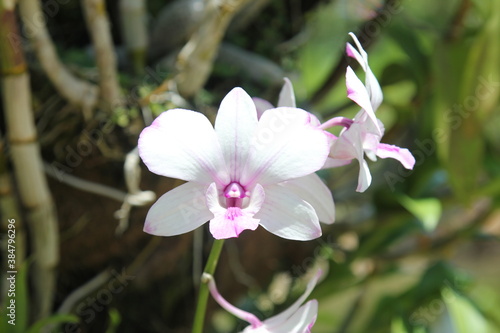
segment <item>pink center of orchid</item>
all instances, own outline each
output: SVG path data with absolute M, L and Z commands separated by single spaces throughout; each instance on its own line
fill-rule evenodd
M 240 184 L 236 182 L 232 182 L 225 188 L 224 192 L 224 196 L 227 198 L 243 198 L 247 195 L 244 189 Z
M 232 207 L 242 208 L 242 199 L 250 196 L 250 192 L 245 190 L 243 186 L 236 182 L 233 182 L 226 186 L 226 187 L 224 191 L 224 195 L 226 198 L 226 206 L 228 209 Z

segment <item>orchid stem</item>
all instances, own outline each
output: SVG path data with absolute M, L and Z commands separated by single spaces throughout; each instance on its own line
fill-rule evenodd
M 198 300 L 194 320 L 193 328 L 192 333 L 202 333 L 203 329 L 206 310 L 209 292 L 207 283 L 201 283 L 200 286 Z M 213 275 L 215 271 L 220 254 L 225 240 L 215 240 L 214 242 L 205 267 L 204 272 Z

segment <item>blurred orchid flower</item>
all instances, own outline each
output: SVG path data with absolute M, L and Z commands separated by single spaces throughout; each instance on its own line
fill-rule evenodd
M 303 304 L 314 288 L 322 274 L 320 269 L 308 284 L 304 293 L 289 308 L 277 315 L 262 321 L 253 314 L 237 308 L 225 300 L 218 291 L 214 280 L 211 275 L 204 273 L 202 280 L 208 284 L 210 293 L 219 305 L 232 314 L 241 319 L 251 324 L 239 333 L 309 333 L 316 320 L 318 309 L 318 303 L 315 299 Z
M 282 183 L 281 186 L 294 193 L 300 196 L 307 202 L 312 205 L 318 215 L 320 223 L 332 224 L 335 220 L 335 211 L 334 200 L 331 192 L 318 175 L 311 173 L 310 175 L 290 180 Z M 292 83 L 289 79 L 285 77 L 283 86 L 280 92 L 278 102 L 278 107 L 296 107 L 295 97 Z M 252 97 L 256 107 L 259 119 L 265 111 L 275 108 L 272 104 L 266 100 L 256 97 Z M 319 120 L 310 112 L 311 121 L 311 125 L 318 127 L 320 124 Z M 331 140 L 336 137 L 325 130 L 325 134 L 329 140 L 329 146 Z
M 384 127 L 380 120 L 376 118 L 375 113 L 382 101 L 383 97 L 381 88 L 376 78 L 368 65 L 368 57 L 355 35 L 350 33 L 358 49 L 348 43 L 346 48 L 348 56 L 357 60 L 365 72 L 365 84 L 357 77 L 351 67 L 347 67 L 346 81 L 348 97 L 362 108 L 353 120 L 340 117 L 334 118 L 319 126 L 324 129 L 336 125 L 341 125 L 345 127 L 340 134 L 338 139 L 334 140 L 325 167 L 332 167 L 348 163 L 355 158 L 359 161 L 360 167 L 357 190 L 359 192 L 364 192 L 371 183 L 371 175 L 367 164 L 364 158 L 365 153 L 369 159 L 376 161 L 377 156 L 381 158 L 392 158 L 400 161 L 405 168 L 412 169 L 415 163 L 413 155 L 406 149 L 391 145 L 379 143 L 384 133 Z
M 382 123 L 375 114 L 383 99 L 382 90 L 375 76 L 368 65 L 368 56 L 354 34 L 350 33 L 356 45 L 357 49 L 348 43 L 346 49 L 347 55 L 357 60 L 365 72 L 366 77 L 364 84 L 356 75 L 350 66 L 346 70 L 346 81 L 348 97 L 362 108 L 353 119 L 342 117 L 335 117 L 321 124 L 315 116 L 311 114 L 311 123 L 329 134 L 330 152 L 323 168 L 337 167 L 349 164 L 355 159 L 359 161 L 360 168 L 357 191 L 362 193 L 370 186 L 372 178 L 364 155 L 375 162 L 377 157 L 384 158 L 392 158 L 400 161 L 405 168 L 412 169 L 415 163 L 414 157 L 407 149 L 387 144 L 379 143 L 385 131 Z M 285 83 L 280 93 L 278 106 L 295 106 L 295 100 L 292 83 L 286 78 Z M 253 98 L 259 114 L 263 114 L 265 110 L 273 106 L 263 99 Z M 325 130 L 335 126 L 344 126 L 338 138 Z
M 164 112 L 148 127 L 143 130 L 139 139 L 139 154 L 150 171 L 163 176 L 182 179 L 188 182 L 164 194 L 149 210 L 144 227 L 144 232 L 161 236 L 171 236 L 189 232 L 210 220 L 209 229 L 215 239 L 237 238 L 243 230 L 254 230 L 260 225 L 275 235 L 292 240 L 309 240 L 321 236 L 321 230 L 315 209 L 307 202 L 308 192 L 296 187 L 293 192 L 283 185 L 288 181 L 313 173 L 323 165 L 329 150 L 328 139 L 324 132 L 311 124 L 311 115 L 304 110 L 288 107 L 268 110 L 258 120 L 255 106 L 249 95 L 242 88 L 234 88 L 222 101 L 213 127 L 205 116 L 197 112 L 181 109 L 175 109 Z

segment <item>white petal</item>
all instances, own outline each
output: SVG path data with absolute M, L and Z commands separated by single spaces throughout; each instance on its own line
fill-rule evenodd
M 229 179 L 219 142 L 212 126 L 205 116 L 197 112 L 179 109 L 174 109 L 165 112 L 155 119 L 153 123 L 144 129 L 140 135 L 138 146 L 141 158 L 151 172 L 164 176 L 202 183 L 207 185 L 214 181 L 221 183 L 227 183 Z
M 354 33 L 350 32 L 349 34 L 353 39 L 359 51 L 359 53 L 364 61 L 366 64 L 367 62 L 368 56 L 367 54 L 361 45 L 361 44 Z
M 379 83 L 377 79 L 373 73 L 370 67 L 367 65 L 366 79 L 365 80 L 366 86 L 370 96 L 370 100 L 374 111 L 376 111 L 382 102 L 383 98 L 383 95 L 382 90 Z
M 266 197 L 265 201 L 260 210 L 254 217 L 260 220 L 260 224 L 268 231 L 282 238 L 294 240 L 311 240 L 321 236 L 321 230 L 317 214 L 312 206 L 293 193 L 292 193 L 282 186 L 276 185 L 265 187 Z
M 248 160 L 240 181 L 243 186 L 252 186 L 257 183 L 264 186 L 295 178 L 301 177 L 316 171 L 323 166 L 329 151 L 329 138 L 323 131 L 311 125 L 311 117 L 309 113 L 300 109 L 283 107 L 267 110 L 261 117 L 254 140 L 251 147 Z
M 224 214 L 226 210 L 226 208 L 222 207 L 219 201 L 220 194 L 217 189 L 217 187 L 215 183 L 211 183 L 208 187 L 206 191 L 206 195 L 205 199 L 206 201 L 206 205 L 211 212 L 215 215 L 220 214 Z
M 296 107 L 295 95 L 294 94 L 293 86 L 290 80 L 289 79 L 285 77 L 284 80 L 285 82 L 279 94 L 278 107 Z
M 144 229 L 147 233 L 159 236 L 172 236 L 186 233 L 199 227 L 213 217 L 213 215 L 206 206 L 205 199 L 206 186 L 192 182 L 188 182 L 175 188 L 161 196 L 150 209 L 146 218 Z
M 243 209 L 246 212 L 253 215 L 257 213 L 261 208 L 265 201 L 265 191 L 263 187 L 259 184 L 257 184 L 252 191 L 250 198 L 250 201 L 247 207 Z
M 363 149 L 361 141 L 357 132 L 359 127 L 354 125 L 347 130 L 342 133 L 339 137 L 333 144 L 330 150 L 329 157 L 335 160 L 342 160 L 349 161 L 363 155 Z M 340 161 L 338 165 L 342 165 Z
M 257 126 L 257 113 L 255 105 L 250 96 L 242 88 L 233 88 L 225 97 L 222 101 L 219 109 L 215 123 L 215 130 L 217 134 L 227 166 L 228 166 L 231 180 L 239 179 L 241 171 L 247 159 L 248 151 Z
M 378 122 L 373 109 L 368 91 L 367 89 L 359 79 L 354 72 L 351 67 L 347 67 L 346 76 L 346 82 L 348 97 L 356 103 L 367 113 L 368 117 L 372 120 L 376 127 L 378 127 Z M 381 130 L 377 128 L 378 134 L 381 134 Z
M 346 52 L 349 57 L 356 59 L 356 60 L 362 67 L 365 72 L 366 70 L 366 63 L 365 61 L 359 52 L 349 43 L 347 43 L 346 46 Z
M 315 300 L 310 300 L 305 304 L 298 309 L 292 316 L 283 323 L 277 326 L 269 327 L 265 323 L 270 332 L 277 333 L 304 333 L 309 332 L 308 330 L 314 323 L 317 317 L 318 311 L 318 302 Z
M 269 102 L 268 101 L 261 98 L 255 97 L 252 98 L 252 99 L 256 107 L 258 120 L 266 110 L 274 108 L 274 106 Z
M 296 312 L 302 304 L 309 296 L 316 285 L 318 281 L 322 274 L 321 270 L 318 270 L 315 275 L 308 283 L 305 291 L 291 306 L 281 313 L 275 316 L 268 319 L 263 322 L 266 326 L 271 327 L 279 325 L 283 323 L 295 314 Z
M 358 185 L 356 191 L 359 192 L 363 192 L 370 186 L 372 178 L 371 175 L 367 162 L 363 159 L 359 159 L 360 169 L 358 179 Z
M 359 62 L 366 74 L 365 82 L 367 90 L 369 94 L 371 103 L 375 112 L 380 105 L 383 99 L 382 91 L 380 86 L 368 63 L 368 56 L 366 52 L 365 52 L 357 38 L 353 33 L 348 33 L 353 39 L 359 51 L 355 50 L 353 46 L 348 43 L 347 50 L 347 54 L 355 59 Z
M 400 161 L 403 166 L 407 169 L 412 169 L 415 163 L 415 159 L 408 149 L 398 147 L 393 145 L 385 144 L 379 144 L 375 154 L 381 158 L 392 158 Z
M 336 159 L 329 157 L 325 162 L 324 166 L 321 168 L 324 169 L 338 167 L 347 165 L 351 163 L 352 161 L 352 159 Z
M 334 222 L 335 218 L 335 208 L 332 193 L 324 183 L 319 176 L 314 173 L 313 174 L 291 180 L 281 184 L 284 187 L 294 193 L 302 199 L 310 204 L 315 210 L 318 216 L 320 222 L 330 224 Z

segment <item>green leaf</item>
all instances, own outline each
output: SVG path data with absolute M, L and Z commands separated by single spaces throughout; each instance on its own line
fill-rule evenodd
M 106 333 L 115 333 L 117 330 L 121 322 L 121 316 L 119 312 L 116 308 L 110 308 L 108 314 L 109 314 L 110 322 L 108 327 L 106 331 Z
M 487 120 L 496 106 L 500 95 L 500 67 L 497 65 L 500 58 L 500 41 L 498 37 L 500 34 L 500 1 L 482 1 L 489 9 L 489 17 L 485 17 L 485 23 L 472 43 L 464 71 L 464 76 L 462 90 L 462 96 L 472 96 L 476 101 L 477 107 L 472 111 L 478 114 L 478 118 L 482 120 Z
M 39 333 L 46 326 L 50 324 L 73 323 L 77 323 L 79 322 L 79 318 L 75 315 L 69 314 L 56 314 L 49 317 L 45 318 L 42 319 L 33 324 L 26 333 Z
M 395 317 L 397 318 L 393 318 L 391 325 L 391 333 L 409 333 L 406 329 L 402 320 L 401 317 Z
M 345 43 L 348 38 L 348 32 L 353 31 L 361 19 L 352 13 L 350 9 L 347 1 L 332 1 L 331 3 L 319 5 L 308 18 L 307 29 L 307 42 L 299 49 L 297 61 L 301 72 L 301 82 L 305 87 L 296 86 L 297 99 L 300 100 L 318 89 L 334 65 L 338 61 L 345 51 Z
M 398 200 L 401 204 L 405 208 L 418 219 L 420 220 L 425 231 L 432 232 L 437 226 L 442 213 L 442 208 L 441 203 L 438 199 L 434 198 L 415 199 L 404 195 L 398 196 Z
M 475 307 L 464 297 L 450 288 L 445 288 L 443 291 L 443 297 L 454 325 L 456 333 L 468 333 L 472 332 L 477 333 L 494 333 L 487 327 L 489 326 L 487 321 Z M 445 298 L 444 295 L 449 295 Z

